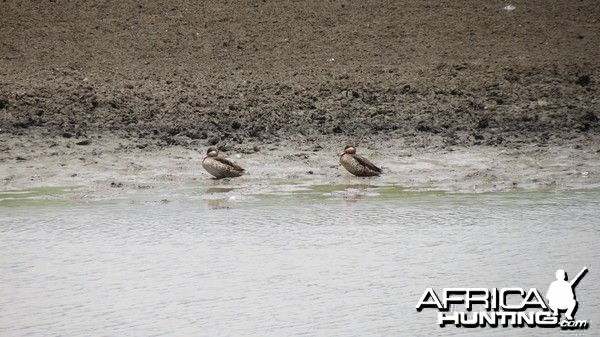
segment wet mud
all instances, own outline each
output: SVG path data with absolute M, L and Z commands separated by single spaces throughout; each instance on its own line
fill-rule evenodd
M 201 171 L 195 152 L 214 144 L 230 155 L 252 156 L 272 165 L 273 172 L 286 165 L 277 153 L 286 151 L 297 172 L 317 171 L 325 166 L 338 171 L 336 152 L 347 143 L 355 143 L 397 173 L 411 170 L 405 162 L 426 156 L 443 158 L 455 152 L 482 172 L 465 169 L 456 175 L 489 181 L 519 181 L 521 164 L 533 167 L 564 166 L 571 172 L 587 173 L 587 178 L 597 176 L 600 157 L 600 62 L 600 8 L 595 1 L 514 2 L 515 10 L 505 11 L 503 1 L 422 1 L 312 2 L 268 1 L 256 2 L 128 1 L 114 2 L 56 1 L 0 2 L 0 61 L 0 158 L 5 188 L 10 188 L 17 177 L 40 165 L 49 167 L 72 160 L 78 165 L 115 160 L 111 165 L 125 170 L 134 157 L 157 158 L 156 154 L 186 152 L 185 165 Z M 491 172 L 498 164 L 490 159 L 513 153 L 505 173 Z M 463 166 L 439 166 L 437 173 L 452 172 Z M 414 167 L 415 179 L 427 174 Z M 181 165 L 162 157 L 163 165 Z M 299 175 L 283 168 L 281 176 Z

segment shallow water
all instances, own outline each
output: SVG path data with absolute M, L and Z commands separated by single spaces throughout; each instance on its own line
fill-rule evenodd
M 507 287 L 538 288 L 544 295 L 558 268 L 574 275 L 586 264 L 591 270 L 577 286 L 578 319 L 592 320 L 592 327 L 584 333 L 595 336 L 595 323 L 600 317 L 600 292 L 594 263 L 600 260 L 600 191 L 521 191 L 481 194 L 456 194 L 431 191 L 410 192 L 396 186 L 271 184 L 268 194 L 255 187 L 252 193 L 242 193 L 245 187 L 216 183 L 211 186 L 184 186 L 176 191 L 160 188 L 133 192 L 125 198 L 88 202 L 65 200 L 59 196 L 73 189 L 53 191 L 53 198 L 38 198 L 42 192 L 19 198 L 15 192 L 0 196 L 0 245 L 3 251 L 0 261 L 0 336 L 308 336 L 537 335 L 560 334 L 560 330 L 499 328 L 493 329 L 438 328 L 435 311 L 429 308 L 417 313 L 415 306 L 426 287 Z

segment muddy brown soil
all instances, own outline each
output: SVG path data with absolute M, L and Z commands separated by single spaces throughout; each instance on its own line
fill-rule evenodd
M 342 135 L 354 140 L 403 139 L 408 146 L 428 146 L 430 141 L 449 146 L 491 145 L 508 147 L 525 143 L 597 145 L 599 131 L 600 27 L 600 7 L 595 0 L 573 1 L 515 1 L 513 12 L 503 10 L 506 1 L 183 1 L 4 1 L 0 2 L 0 125 L 2 132 L 21 137 L 31 131 L 82 138 L 92 132 L 106 132 L 152 145 L 209 145 L 238 146 L 250 140 L 291 139 L 325 140 L 331 135 Z
M 505 1 L 188 1 L 37 1 L 0 0 L 0 167 L 5 187 L 26 186 L 31 177 L 56 176 L 69 160 L 92 163 L 104 157 L 122 170 L 127 170 L 127 157 L 155 158 L 155 154 L 186 151 L 189 160 L 197 160 L 197 150 L 216 144 L 228 155 L 256 153 L 256 164 L 281 160 L 274 151 L 281 150 L 310 165 L 303 153 L 318 153 L 320 171 L 326 172 L 337 164 L 336 151 L 347 142 L 354 142 L 385 165 L 391 162 L 393 171 L 406 173 L 404 157 L 409 154 L 427 161 L 456 150 L 461 162 L 480 159 L 494 167 L 494 157 L 513 152 L 513 158 L 503 162 L 503 172 L 490 173 L 475 163 L 457 175 L 459 181 L 470 174 L 499 177 L 509 186 L 525 158 L 537 158 L 547 164 L 530 163 L 534 175 L 540 167 L 560 167 L 576 176 L 596 177 L 600 161 L 600 7 L 595 0 L 569 1 L 514 1 L 515 10 L 504 11 Z M 441 165 L 435 171 L 446 180 L 449 168 Z M 421 174 L 415 163 L 414 178 Z M 301 164 L 295 171 L 306 173 Z M 420 158 L 419 149 L 427 150 Z

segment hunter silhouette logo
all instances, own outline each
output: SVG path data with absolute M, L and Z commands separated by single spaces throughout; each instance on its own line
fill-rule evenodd
M 547 304 L 537 288 L 524 289 L 520 288 L 443 288 L 441 298 L 433 288 L 427 288 L 416 305 L 416 310 L 420 311 L 425 308 L 438 308 L 437 323 L 442 327 L 449 325 L 472 328 L 481 327 L 540 327 L 568 329 L 587 329 L 590 321 L 584 320 L 573 320 L 578 306 L 575 294 L 575 287 L 588 271 L 588 267 L 584 267 L 570 283 L 567 274 L 562 268 L 555 272 L 556 280 L 551 283 L 546 294 Z M 565 319 L 560 320 L 560 312 L 565 312 Z M 479 306 L 480 310 L 473 311 L 474 306 Z M 459 310 L 458 306 L 464 306 L 464 310 Z
M 560 269 L 556 271 L 556 281 L 552 282 L 547 293 L 548 304 L 552 311 L 554 316 L 559 316 L 559 311 L 566 310 L 566 318 L 569 320 L 574 320 L 573 316 L 577 308 L 577 302 L 575 296 L 574 288 L 581 279 L 588 271 L 587 267 L 584 267 L 578 275 L 570 282 L 567 281 L 567 275 L 564 270 Z

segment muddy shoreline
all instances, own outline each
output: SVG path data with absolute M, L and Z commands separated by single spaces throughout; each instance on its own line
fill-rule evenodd
M 281 2 L 242 3 L 174 1 L 164 5 L 149 1 L 124 1 L 112 4 L 71 0 L 50 2 L 2 2 L 0 42 L 0 162 L 4 190 L 37 185 L 35 175 L 50 185 L 66 183 L 66 163 L 77 162 L 72 171 L 74 183 L 88 186 L 94 175 L 77 178 L 97 161 L 112 161 L 115 182 L 138 157 L 142 167 L 154 167 L 150 160 L 159 160 L 166 170 L 181 165 L 189 176 L 202 177 L 197 160 L 198 152 L 213 144 L 230 156 L 250 157 L 251 164 L 272 163 L 273 174 L 288 177 L 304 175 L 310 165 L 330 181 L 340 173 L 335 155 L 345 143 L 354 143 L 396 174 L 408 175 L 409 186 L 420 186 L 428 178 L 417 162 L 444 158 L 446 165 L 434 164 L 431 174 L 442 189 L 465 190 L 481 183 L 468 183 L 470 173 L 503 188 L 514 183 L 542 187 L 554 180 L 578 187 L 595 186 L 600 164 L 600 33 L 600 8 L 593 0 L 514 3 L 516 10 L 504 11 L 504 2 L 405 1 L 401 2 Z M 287 160 L 281 152 L 291 156 L 291 166 L 279 171 L 279 166 Z M 175 153 L 185 153 L 186 160 L 171 160 Z M 445 180 L 461 182 L 454 187 Z M 541 171 L 542 178 L 530 178 Z
M 345 138 L 337 137 L 326 143 L 279 141 L 268 143 L 251 142 L 221 153 L 245 168 L 249 174 L 239 178 L 215 180 L 201 168 L 204 147 L 201 143 L 186 147 L 180 145 L 139 147 L 137 141 L 100 134 L 88 137 L 85 143 L 73 138 L 29 134 L 18 140 L 0 136 L 0 143 L 15 143 L 0 162 L 3 179 L 1 183 L 3 192 L 50 187 L 76 187 L 78 192 L 67 195 L 49 195 L 45 197 L 89 201 L 122 197 L 138 193 L 147 194 L 158 201 L 169 195 L 191 188 L 211 200 L 212 189 L 233 189 L 236 199 L 261 194 L 293 193 L 298 190 L 323 186 L 354 195 L 377 195 L 377 188 L 397 188 L 408 192 L 435 191 L 470 193 L 543 190 L 556 191 L 571 189 L 600 190 L 599 154 L 597 149 L 559 145 L 525 145 L 518 149 L 514 148 L 483 146 L 460 147 L 404 147 L 399 140 L 363 142 L 357 150 L 383 168 L 383 176 L 374 178 L 353 177 L 340 166 L 338 155 Z

